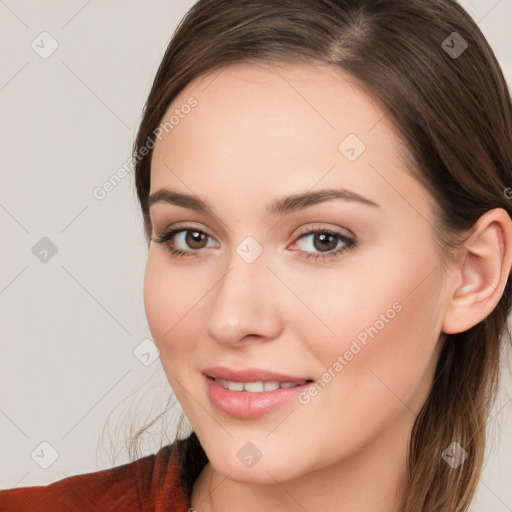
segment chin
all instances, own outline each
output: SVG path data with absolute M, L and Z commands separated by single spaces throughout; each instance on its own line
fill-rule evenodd
M 288 480 L 299 477 L 307 471 L 307 468 L 300 466 L 301 459 L 295 460 L 291 458 L 287 458 L 280 451 L 272 450 L 266 458 L 263 453 L 258 460 L 255 450 L 251 461 L 251 446 L 241 450 L 237 447 L 236 449 L 213 450 L 213 453 L 207 452 L 208 457 L 210 462 L 217 472 L 225 477 L 240 483 L 255 484 L 269 484 L 276 485 L 276 480 L 279 482 Z

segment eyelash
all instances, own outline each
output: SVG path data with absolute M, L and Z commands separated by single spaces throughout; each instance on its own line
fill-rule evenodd
M 354 248 L 357 244 L 355 240 L 339 232 L 328 229 L 318 229 L 312 230 L 305 229 L 298 234 L 295 242 L 308 235 L 320 233 L 335 236 L 345 244 L 343 247 L 324 254 L 322 253 L 312 253 L 305 251 L 298 251 L 300 256 L 307 259 L 333 260 L 342 255 L 341 254 Z M 192 231 L 200 233 L 212 238 L 208 233 L 193 226 L 182 226 L 170 230 L 151 239 L 156 243 L 166 244 L 168 250 L 171 256 L 175 258 L 198 256 L 205 249 L 186 251 L 175 249 L 172 242 L 175 235 L 183 231 Z

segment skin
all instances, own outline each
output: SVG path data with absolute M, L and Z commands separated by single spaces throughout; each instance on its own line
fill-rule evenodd
M 157 143 L 152 159 L 150 194 L 164 187 L 198 196 L 210 204 L 215 213 L 210 216 L 160 201 L 150 208 L 154 237 L 186 221 L 209 236 L 201 242 L 188 246 L 183 232 L 175 238 L 176 249 L 202 251 L 198 256 L 173 258 L 163 243 L 150 242 L 144 285 L 146 314 L 167 378 L 210 460 L 194 485 L 191 505 L 199 511 L 262 510 L 396 511 L 405 482 L 407 443 L 414 420 L 430 390 L 443 334 L 468 330 L 491 312 L 502 294 L 511 265 L 511 221 L 504 209 L 496 209 L 483 215 L 453 268 L 442 271 L 442 258 L 433 236 L 432 197 L 407 171 L 401 144 L 384 112 L 345 75 L 322 67 L 236 64 L 194 80 L 175 98 L 164 119 L 193 96 L 199 104 Z M 201 372 L 206 366 L 253 367 L 320 379 L 365 328 L 373 325 L 397 302 L 402 308 L 306 405 L 295 400 L 258 419 L 233 418 L 217 410 L 207 397 Z M 333 199 L 283 216 L 270 216 L 264 206 L 274 198 L 331 187 L 344 187 L 377 203 L 379 207 Z M 337 238 L 326 249 L 311 235 L 298 239 L 299 228 L 327 229 L 355 238 L 358 245 L 326 261 L 302 258 L 299 253 L 322 254 L 344 246 Z M 349 161 L 337 147 L 350 134 L 355 134 L 367 147 L 355 161 Z M 248 235 L 254 238 L 264 251 L 253 263 L 247 263 L 235 250 Z M 255 465 L 246 468 L 236 454 L 249 441 L 263 454 Z

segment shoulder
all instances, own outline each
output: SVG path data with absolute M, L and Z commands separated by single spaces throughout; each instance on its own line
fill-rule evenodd
M 184 490 L 179 480 L 179 464 L 171 444 L 160 449 L 157 454 L 153 454 L 129 463 L 105 470 L 68 477 L 48 485 L 0 490 L 0 511 L 5 512 L 30 512 L 36 510 L 40 512 L 48 511 L 57 512 L 79 511 L 104 512 L 121 510 L 126 512 L 153 511 L 188 511 L 188 506 Z

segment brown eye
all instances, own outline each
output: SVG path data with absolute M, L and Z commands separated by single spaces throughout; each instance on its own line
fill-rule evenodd
M 349 237 L 340 232 L 332 231 L 325 229 L 319 229 L 315 230 L 306 230 L 301 232 L 297 239 L 296 244 L 299 248 L 299 256 L 306 258 L 320 259 L 326 261 L 329 259 L 334 259 L 357 245 L 356 240 Z
M 329 233 L 318 232 L 314 233 L 313 240 L 313 245 L 315 249 L 322 251 L 322 250 L 329 251 L 334 250 L 338 244 L 337 236 Z
M 200 249 L 204 247 L 203 242 L 207 241 L 208 235 L 200 231 L 186 230 L 187 235 L 185 237 L 185 241 L 188 246 L 192 249 Z
M 213 238 L 205 232 L 194 227 L 181 227 L 176 229 L 172 229 L 164 233 L 153 238 L 154 242 L 166 245 L 170 253 L 173 257 L 196 256 L 204 252 L 203 249 L 208 248 L 208 242 L 210 238 L 213 243 Z

